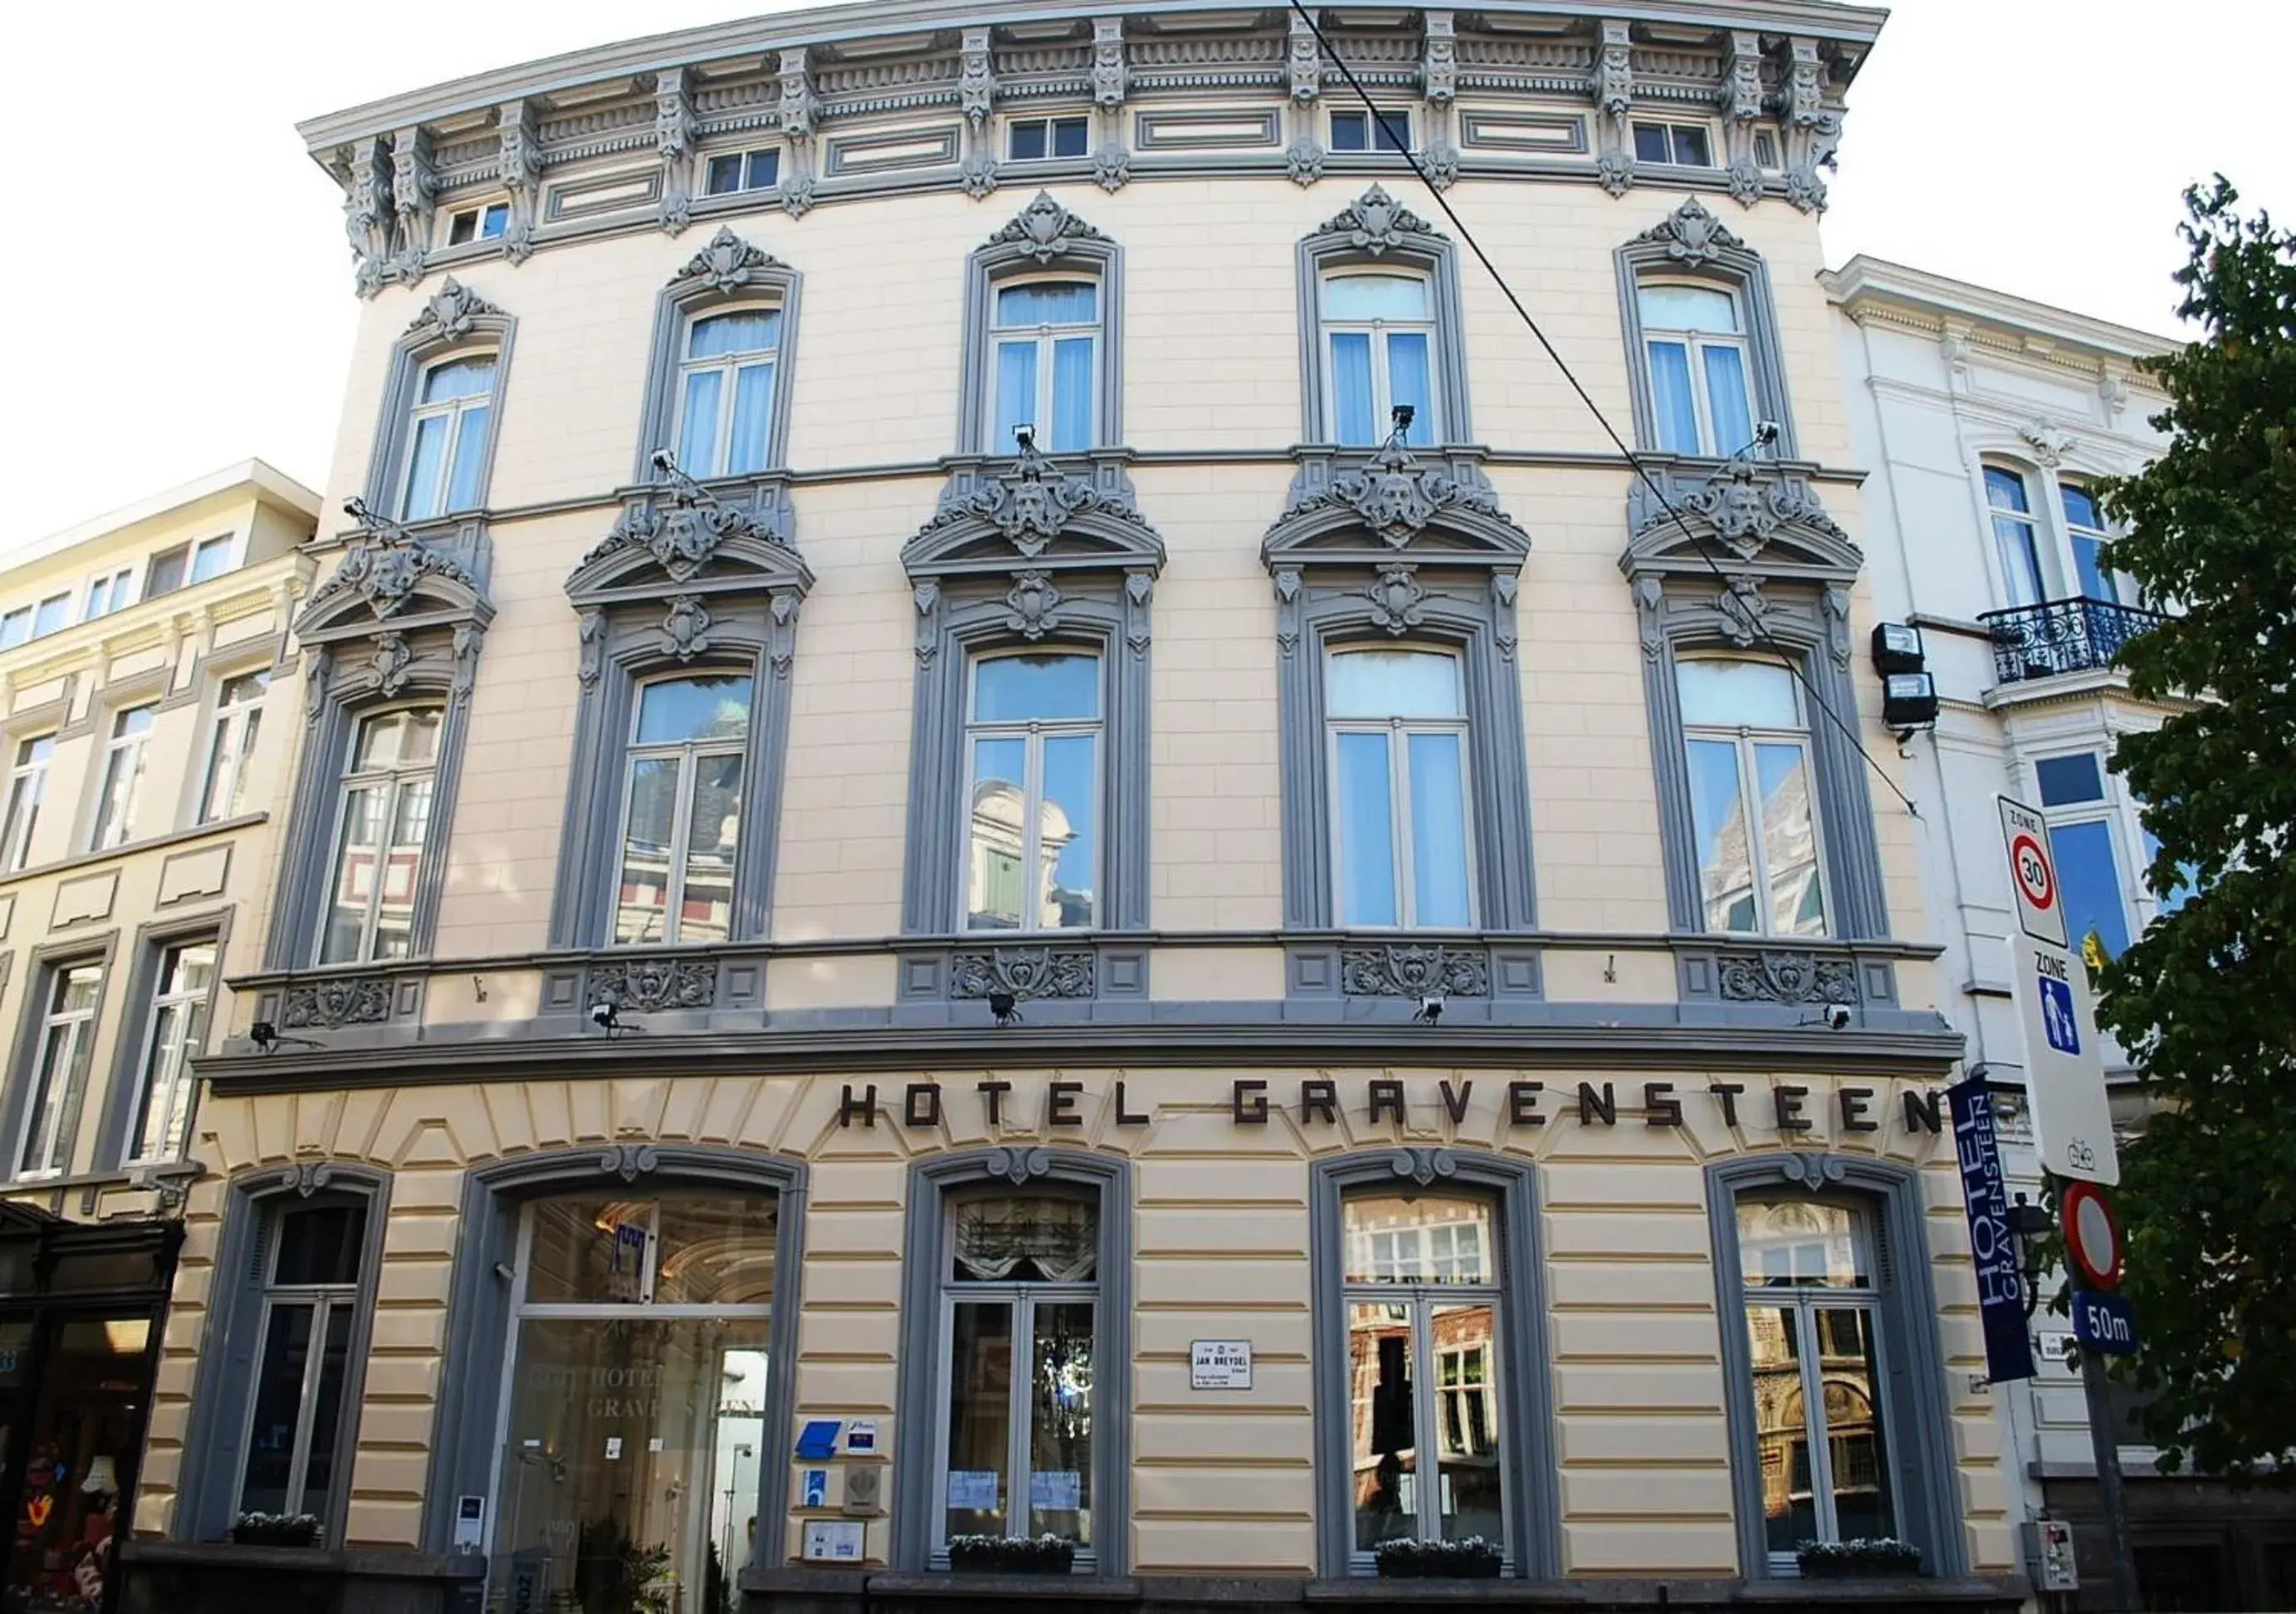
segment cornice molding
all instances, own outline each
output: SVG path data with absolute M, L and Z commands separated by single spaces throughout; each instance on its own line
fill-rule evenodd
M 2054 342 L 2076 344 L 2095 359 L 2112 358 L 2125 362 L 2174 351 L 2185 345 L 2180 339 L 2132 328 L 1910 267 L 1860 254 L 1837 268 L 1821 273 L 1819 282 L 1833 301 L 1854 317 L 1867 309 L 1915 328 L 1936 333 L 1956 322 L 1991 326 L 2011 338 L 2010 351 L 2024 351 L 2023 336 L 2030 333 Z

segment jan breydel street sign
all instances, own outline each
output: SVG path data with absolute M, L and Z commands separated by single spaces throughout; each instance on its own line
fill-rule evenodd
M 1980 1074 L 1947 1089 L 1970 1234 L 1989 1379 L 1997 1383 L 2033 1377 L 2034 1371 L 2015 1238 L 2009 1222 L 2009 1198 L 1997 1145 L 1994 1117 L 1987 1079 Z
M 2013 984 L 2024 1033 L 2028 1095 L 2040 1160 L 2046 1168 L 2065 1177 L 2110 1184 L 2118 1182 L 2119 1168 L 2085 967 L 2072 954 L 2059 880 L 2041 813 L 2003 796 L 1999 803 L 2013 892 L 2021 934 L 2009 938 Z

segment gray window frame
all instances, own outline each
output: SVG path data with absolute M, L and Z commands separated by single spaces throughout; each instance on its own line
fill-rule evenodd
M 521 1217 L 528 1202 L 594 1189 L 635 1196 L 714 1186 L 734 1193 L 773 1192 L 778 1197 L 775 1291 L 767 1345 L 769 1381 L 762 1421 L 766 1433 L 756 1503 L 760 1543 L 773 1546 L 767 1561 L 777 1561 L 787 1516 L 787 1445 L 793 1410 L 808 1173 L 803 1160 L 747 1149 L 693 1145 L 632 1143 L 578 1146 L 518 1156 L 473 1167 L 466 1173 L 444 1338 L 449 1341 L 436 1409 L 420 1540 L 425 1552 L 450 1552 L 458 1496 L 494 1494 L 503 1379 Z
M 1095 1577 L 1120 1577 L 1128 1571 L 1129 1543 L 1132 1382 L 1133 1195 L 1131 1162 L 1124 1157 L 1019 1143 L 935 1156 L 913 1164 L 907 1182 L 896 1428 L 916 1434 L 896 1442 L 891 1485 L 892 1566 L 900 1570 L 926 1571 L 939 1546 L 940 1511 L 933 1505 L 941 1360 L 940 1302 L 948 1257 L 947 1202 L 950 1190 L 999 1186 L 1021 1193 L 1049 1184 L 1083 1187 L 1098 1198 L 1097 1295 L 1095 1303 L 1095 1396 L 1108 1415 L 1095 1417 L 1092 1477 L 1095 1519 L 1104 1522 L 1094 1544 Z
M 77 1149 L 79 1127 L 91 1108 L 85 1092 L 79 1112 L 65 1117 L 62 1140 L 65 1164 L 62 1172 L 28 1178 L 20 1174 L 24 1129 L 43 1031 L 56 982 L 69 969 L 92 964 L 101 970 L 96 998 L 87 1023 L 90 1083 L 98 1077 L 94 1045 L 101 1038 L 113 981 L 119 932 L 115 929 L 97 935 L 34 946 L 27 954 L 24 993 L 4 1092 L 0 1100 L 0 1182 L 37 1185 L 70 1173 L 70 1162 Z
M 748 308 L 775 308 L 781 315 L 766 463 L 760 469 L 710 479 L 713 484 L 734 485 L 784 470 L 798 344 L 801 274 L 722 226 L 702 250 L 685 263 L 658 293 L 644 385 L 634 482 L 642 485 L 668 480 L 654 458 L 659 452 L 676 452 L 679 385 L 685 338 L 694 322 L 712 315 Z
M 109 1087 L 102 1111 L 94 1165 L 100 1172 L 119 1169 L 129 1157 L 151 1047 L 156 989 L 166 954 L 174 948 L 209 943 L 217 949 L 217 963 L 209 985 L 203 1025 L 204 1040 L 212 1042 L 234 908 L 229 906 L 141 925 L 135 930 L 126 999 L 134 1017 L 124 1016 L 117 1033 Z M 194 1081 L 191 1108 L 184 1123 L 186 1152 L 193 1139 L 198 1111 L 198 1084 Z
M 1448 237 L 1398 202 L 1376 183 L 1354 202 L 1300 241 L 1296 246 L 1303 443 L 1337 444 L 1334 428 L 1327 417 L 1322 288 L 1327 276 L 1353 268 L 1374 273 L 1400 269 L 1423 276 L 1430 283 L 1434 333 L 1431 379 L 1441 416 L 1438 446 L 1473 441 L 1464 346 L 1464 325 L 1456 248 Z
M 1776 1578 L 1764 1535 L 1761 1478 L 1742 1272 L 1735 1213 L 1738 1196 L 1800 1190 L 1816 1198 L 1855 1198 L 1867 1210 L 1881 1297 L 1877 1305 L 1892 1471 L 1898 1494 L 1898 1535 L 1923 1549 L 1926 1573 L 1950 1577 L 1969 1570 L 1960 1517 L 1944 1353 L 1938 1333 L 1921 1173 L 1914 1166 L 1873 1157 L 1818 1152 L 1772 1153 L 1718 1161 L 1705 1171 L 1720 1335 L 1741 1572 L 1748 1580 Z
M 1098 284 L 1096 450 L 1124 442 L 1122 362 L 1124 317 L 1122 247 L 1041 190 L 1024 210 L 969 255 L 965 268 L 956 442 L 958 455 L 1001 456 L 1015 445 L 985 441 L 994 414 L 995 365 L 992 360 L 994 297 L 999 284 L 1016 279 L 1058 276 L 1092 279 Z
M 1798 449 L 1769 272 L 1765 260 L 1693 196 L 1661 221 L 1617 248 L 1614 254 L 1637 449 L 1646 454 L 1661 453 L 1637 293 L 1644 279 L 1702 282 L 1732 296 L 1740 311 L 1748 360 L 1749 401 L 1757 421 L 1773 421 L 1782 428 L 1778 441 L 1767 450 L 1774 457 L 1793 459 Z
M 1335 1578 L 1365 1573 L 1354 1562 L 1351 1456 L 1343 1200 L 1350 1190 L 1374 1188 L 1480 1192 L 1494 1201 L 1499 1223 L 1501 1409 L 1505 1494 L 1514 1578 L 1538 1580 L 1559 1577 L 1563 1569 L 1558 1442 L 1554 1424 L 1538 1189 L 1535 1164 L 1527 1158 L 1444 1148 L 1381 1149 L 1316 1161 L 1310 1167 L 1309 1200 L 1314 1420 L 1319 1573 Z
M 238 1509 L 250 1411 L 260 1354 L 273 1223 L 280 1212 L 316 1201 L 362 1204 L 366 1216 L 336 1448 L 345 1461 L 344 1478 L 322 1519 L 323 1541 L 340 1548 L 357 1479 L 357 1442 L 393 1181 L 390 1172 L 361 1163 L 328 1160 L 242 1172 L 228 1183 L 191 1401 L 173 1532 L 179 1541 L 226 1540 Z
M 404 487 L 405 462 L 412 417 L 423 375 L 439 361 L 466 353 L 493 352 L 495 360 L 490 413 L 480 467 L 480 511 L 489 503 L 495 456 L 500 440 L 516 318 L 448 276 L 392 347 L 363 492 L 368 509 L 387 514 L 395 513 Z M 470 519 L 474 511 L 449 511 L 417 524 L 427 526 Z

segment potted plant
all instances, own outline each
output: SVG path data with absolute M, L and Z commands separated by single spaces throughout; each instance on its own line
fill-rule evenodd
M 1854 1539 L 1841 1542 L 1802 1542 L 1797 1549 L 1797 1561 L 1802 1577 L 1810 1578 L 1898 1577 L 1918 1576 L 1922 1570 L 1922 1554 L 1917 1545 L 1891 1537 Z
M 317 1544 L 322 1523 L 316 1515 L 245 1512 L 237 1516 L 231 1528 L 231 1540 L 240 1544 L 296 1547 L 311 1547 Z
M 950 1538 L 948 1548 L 951 1569 L 963 1573 L 1065 1575 L 1073 1572 L 1075 1545 L 1071 1542 L 1046 1534 L 1035 1538 L 963 1534 Z
M 1400 1537 L 1382 1542 L 1374 1549 L 1378 1575 L 1385 1578 L 1494 1578 L 1499 1576 L 1503 1562 L 1503 1548 L 1478 1536 L 1456 1540 L 1442 1540 Z

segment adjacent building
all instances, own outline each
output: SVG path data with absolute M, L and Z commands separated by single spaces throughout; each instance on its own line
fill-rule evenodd
M 1663 7 L 1201 11 L 1131 0 L 1092 12 L 930 3 L 732 23 L 518 67 L 316 119 L 303 134 L 341 185 L 362 317 L 327 507 L 277 698 L 291 704 L 262 903 L 233 930 L 234 1019 L 192 1127 L 193 1183 L 128 1556 L 142 1607 L 244 1606 L 273 1559 L 224 1540 L 243 1513 L 309 1514 L 333 1557 L 302 1564 L 394 1606 L 700 1610 L 964 1600 L 950 1548 L 980 1534 L 1064 1539 L 1093 1600 L 1168 1608 L 1209 1575 L 1252 1608 L 1347 1593 L 1390 1540 L 1482 1538 L 1513 1579 L 1758 1581 L 1791 1601 L 1802 1543 L 1890 1535 L 1916 1544 L 1931 1577 L 1904 1599 L 2005 1607 L 2020 1598 L 2017 1474 L 1983 1360 L 1942 1087 L 1963 1058 L 1961 976 L 1929 939 L 1915 773 L 1879 722 L 1862 467 L 1815 225 L 1844 101 L 1882 13 L 1785 0 Z M 1652 470 L 1636 480 L 1395 149 L 1414 153 Z
M 190 1059 L 215 1044 L 234 921 L 268 871 L 259 848 L 293 721 L 275 705 L 270 679 L 287 651 L 287 627 L 312 567 L 299 548 L 313 534 L 317 497 L 262 462 L 249 460 L 18 550 L 0 574 L 0 737 L 8 770 L 0 819 L 0 1020 L 10 1036 L 8 1077 L 0 1095 L 0 1386 L 10 1445 L 0 1476 L 0 1510 L 15 1521 L 4 1594 L 11 1608 L 64 1608 L 112 1580 L 111 1537 L 136 1484 L 159 1367 L 160 1326 L 175 1278 L 199 1102 Z
M 2136 796 L 2107 764 L 2119 735 L 2157 727 L 2173 708 L 2136 699 L 2112 660 L 2122 644 L 2160 621 L 2156 607 L 2103 561 L 2112 527 L 2099 508 L 2099 483 L 2139 471 L 2167 445 L 2152 422 L 2168 400 L 2136 365 L 2176 345 L 2165 339 L 1863 256 L 1829 274 L 1857 462 L 1871 468 L 1863 500 L 1877 610 L 1918 628 L 1943 704 L 1934 733 L 1911 745 L 1913 794 L 1934 803 L 1919 845 L 1948 1013 L 1996 1084 L 2013 1179 L 2037 1202 L 2041 1190 L 2021 1094 L 2024 1041 L 2009 978 L 2017 929 L 1996 802 L 2004 794 L 2042 811 L 2072 936 L 2099 967 L 2183 897 L 2148 882 L 2156 850 Z M 2151 1607 L 2274 1607 L 2296 1598 L 2296 1511 L 2215 1481 L 2165 1476 L 2132 1420 L 2120 1451 L 2134 1556 Z M 2083 1390 L 2064 1363 L 2070 1320 L 2040 1315 L 2041 1377 L 2003 1396 L 2025 1471 L 2018 1509 L 2073 1522 L 2087 1607 L 2108 1607 L 2110 1581 Z M 2139 1127 L 2144 1107 L 2128 1057 L 2107 1035 L 2103 1058 L 2118 1119 Z

